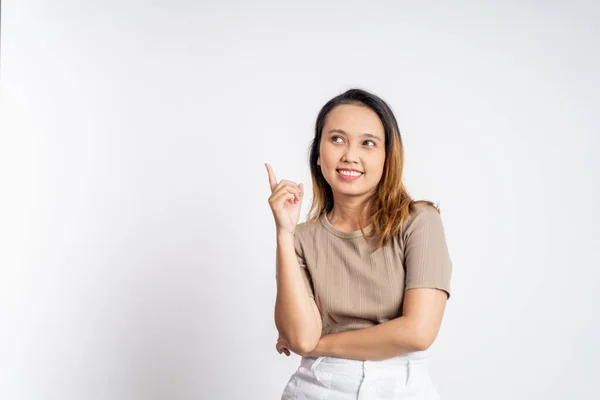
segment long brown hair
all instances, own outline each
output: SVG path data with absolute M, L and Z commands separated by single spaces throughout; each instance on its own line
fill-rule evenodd
M 317 163 L 320 152 L 320 143 L 323 129 L 327 116 L 332 109 L 339 105 L 346 104 L 358 105 L 370 108 L 378 115 L 384 127 L 385 133 L 385 155 L 384 171 L 376 191 L 369 199 L 369 206 L 368 211 L 369 219 L 373 224 L 373 231 L 367 235 L 362 226 L 360 230 L 364 237 L 375 237 L 377 241 L 375 250 L 383 246 L 390 238 L 398 235 L 406 218 L 413 212 L 416 204 L 423 203 L 433 206 L 439 213 L 439 208 L 430 201 L 424 200 L 412 200 L 402 180 L 403 174 L 404 152 L 402 140 L 396 119 L 389 105 L 379 97 L 362 89 L 350 89 L 328 101 L 321 109 L 317 117 L 315 128 L 315 135 L 310 147 L 309 161 L 312 179 L 313 195 L 312 203 L 307 216 L 307 223 L 315 222 L 319 217 L 333 209 L 334 202 L 332 189 L 325 179 Z

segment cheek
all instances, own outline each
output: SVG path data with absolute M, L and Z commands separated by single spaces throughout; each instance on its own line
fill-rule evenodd
M 385 164 L 375 163 L 368 166 L 369 175 L 375 178 L 379 178 L 383 175 L 384 165 Z
M 335 152 L 328 150 L 327 150 L 322 153 L 321 154 L 321 164 L 327 167 L 331 168 L 335 168 L 335 166 L 337 166 L 336 156 Z

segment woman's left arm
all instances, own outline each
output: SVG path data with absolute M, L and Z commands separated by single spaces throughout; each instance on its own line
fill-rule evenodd
M 367 328 L 322 336 L 314 349 L 307 356 L 329 356 L 363 360 L 382 360 L 411 352 L 425 350 L 433 343 L 439 331 L 447 301 L 450 295 L 450 283 L 452 267 L 440 214 L 435 208 L 428 206 L 422 208 L 411 218 L 402 234 L 406 272 L 404 302 L 401 317 Z
M 327 356 L 347 358 L 359 360 L 381 360 L 405 354 L 410 352 L 426 350 L 434 341 L 439 331 L 443 316 L 448 295 L 445 291 L 432 288 L 417 288 L 407 290 L 405 296 L 402 316 L 386 322 L 364 329 L 326 335 L 322 336 L 314 350 L 305 356 Z

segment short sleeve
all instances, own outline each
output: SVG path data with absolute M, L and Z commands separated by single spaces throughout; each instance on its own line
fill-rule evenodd
M 307 265 L 302 246 L 300 242 L 300 237 L 301 233 L 299 232 L 297 227 L 294 233 L 294 241 L 295 251 L 305 286 L 306 286 L 309 297 L 315 298 L 314 291 L 311 276 L 309 271 Z
M 444 290 L 450 298 L 450 284 L 452 272 L 452 265 L 446 241 L 445 234 L 440 214 L 434 207 L 429 205 L 418 208 L 415 215 L 410 220 L 404 232 L 404 256 L 406 276 L 405 291 L 414 288 L 435 288 Z

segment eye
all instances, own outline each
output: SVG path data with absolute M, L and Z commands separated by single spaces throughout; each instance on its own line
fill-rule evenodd
M 366 143 L 369 142 L 373 145 L 371 145 L 367 147 L 372 147 L 376 146 L 376 142 L 375 142 L 372 140 L 366 140 L 362 143 Z M 335 142 L 336 142 L 336 139 L 340 139 L 343 143 L 343 138 L 339 136 L 332 136 L 331 140 Z M 340 143 L 342 142 L 337 142 Z

